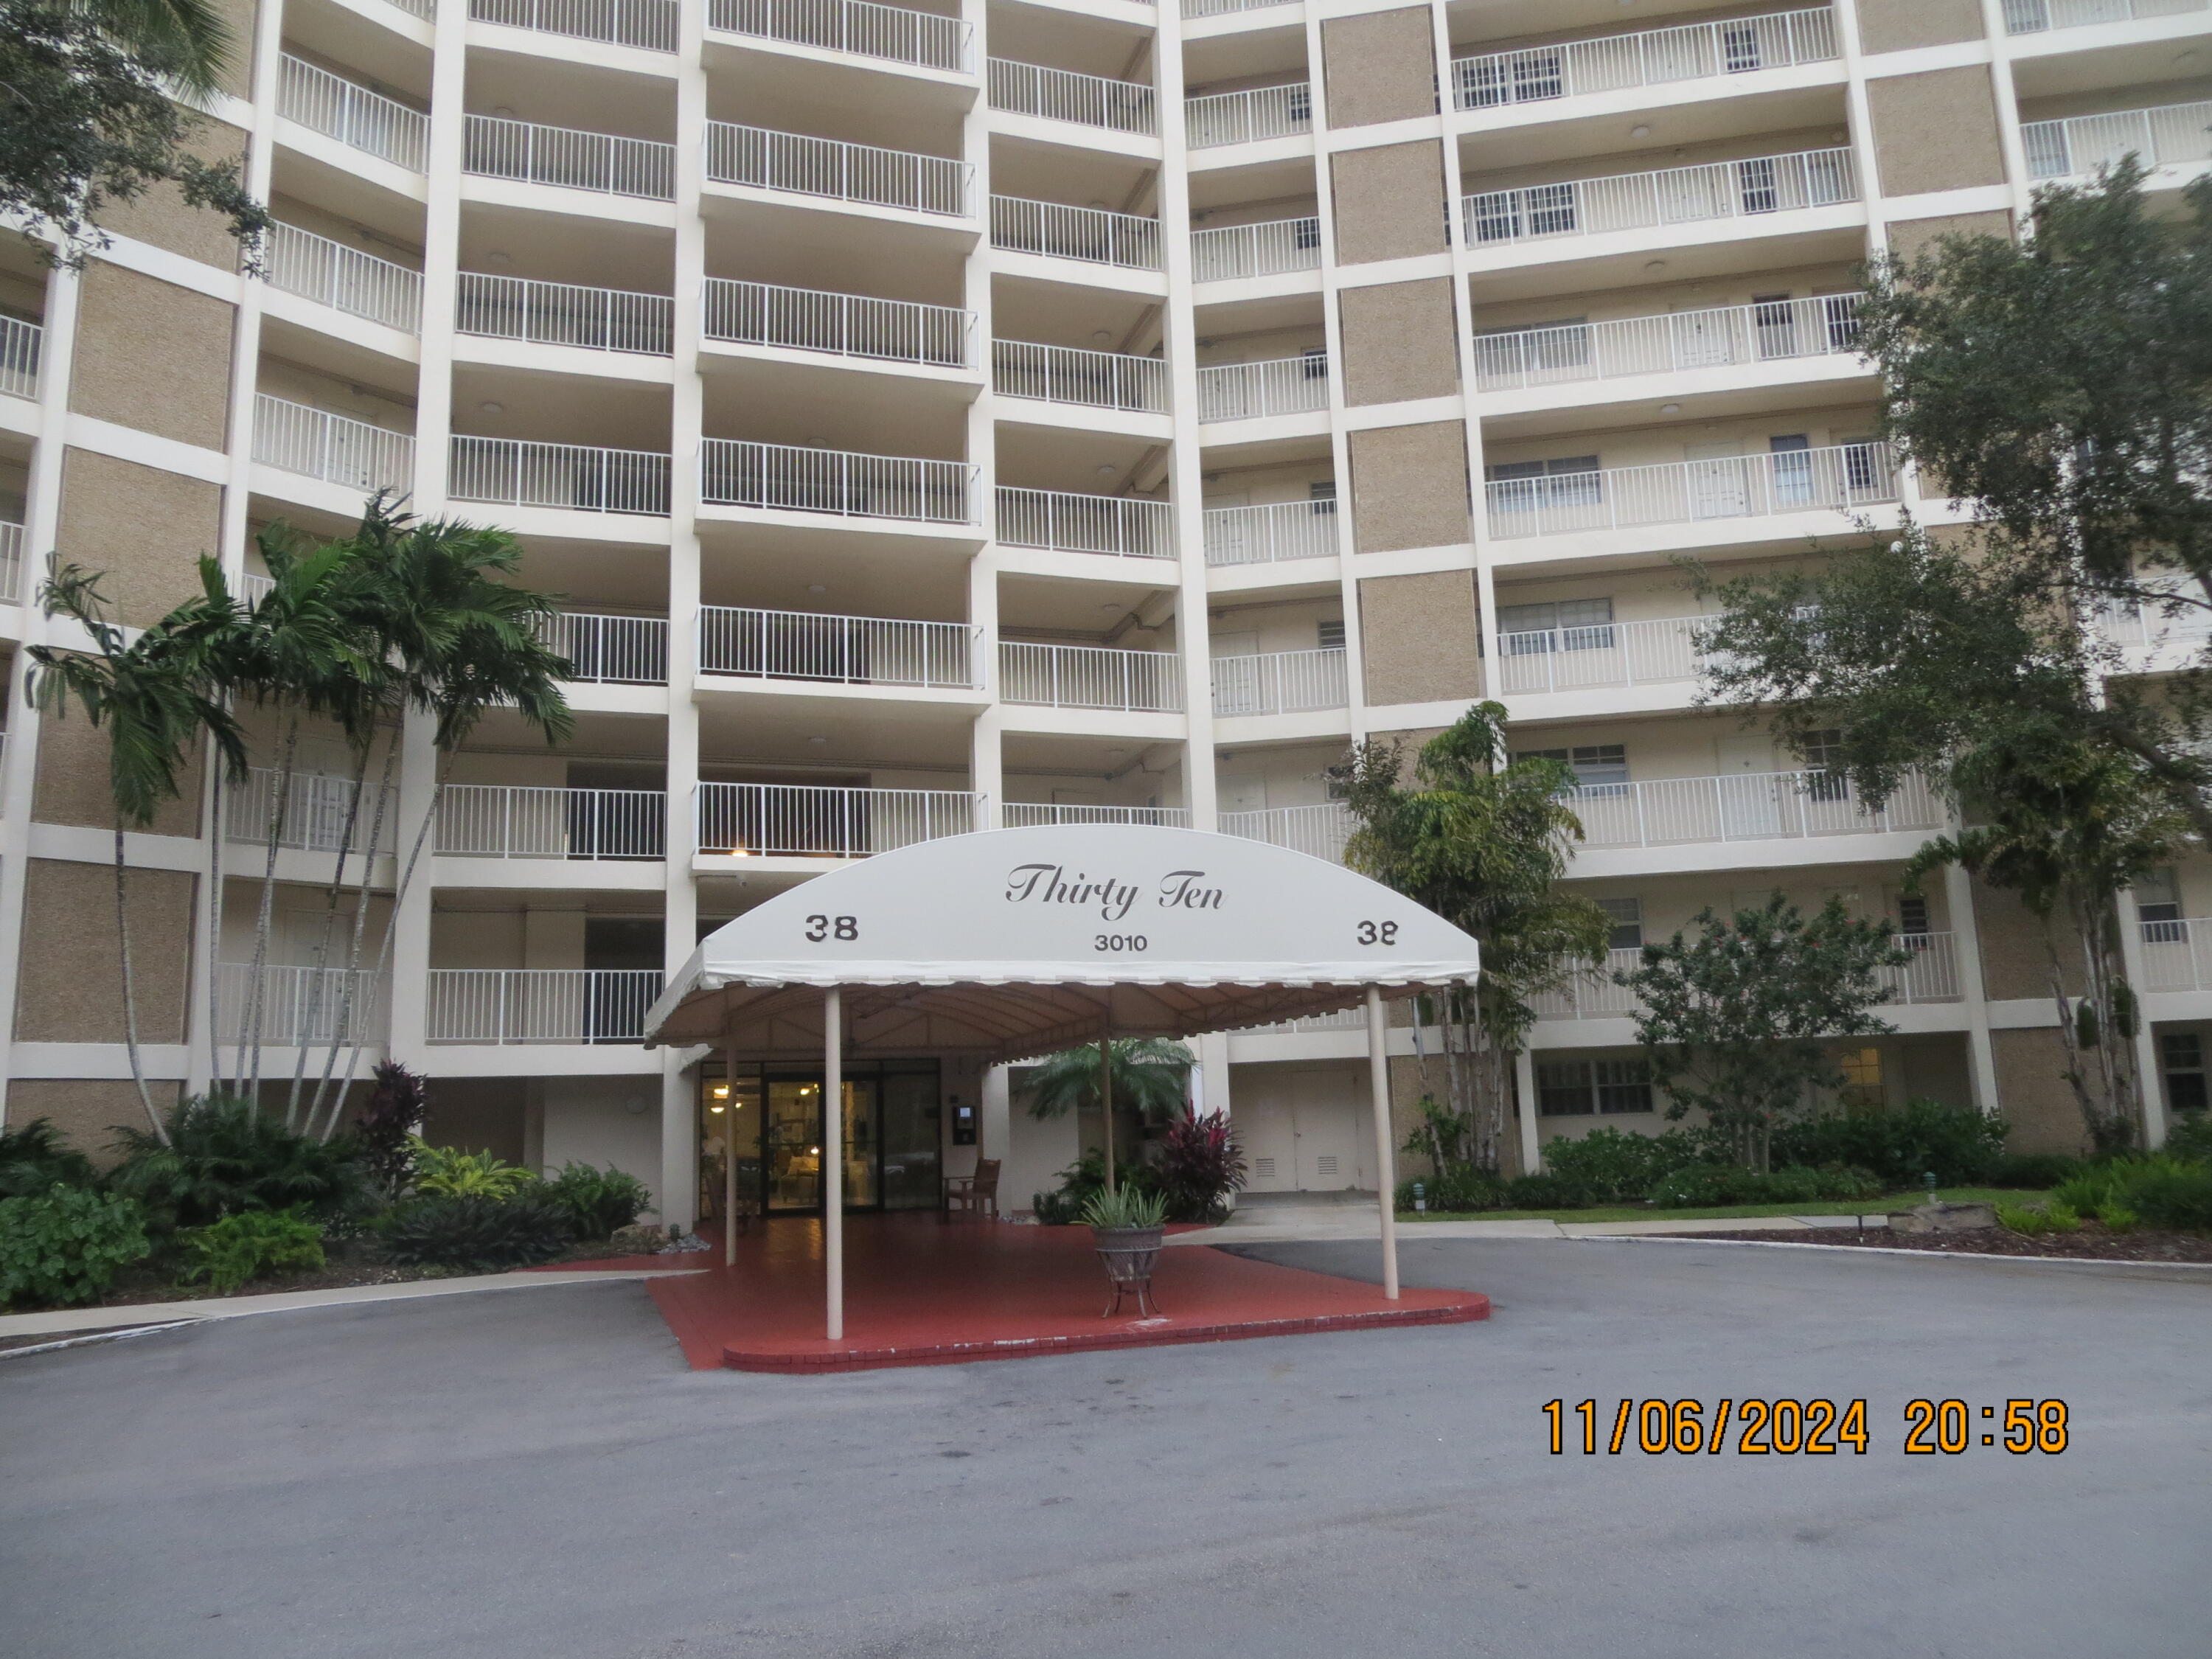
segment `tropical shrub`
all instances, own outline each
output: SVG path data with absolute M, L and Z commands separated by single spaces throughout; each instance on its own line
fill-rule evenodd
M 1479 1212 L 1504 1206 L 1505 1181 L 1496 1174 L 1461 1164 L 1449 1167 L 1424 1181 L 1425 1200 L 1430 1210 L 1449 1212 Z M 1401 1182 L 1397 1206 L 1403 1211 L 1413 1210 L 1413 1182 Z
M 143 1207 L 132 1199 L 58 1182 L 43 1195 L 0 1198 L 0 1306 L 31 1304 L 65 1306 L 94 1301 L 106 1290 L 118 1270 L 144 1259 L 150 1251 Z
M 2079 1159 L 2056 1154 L 2010 1154 L 2000 1159 L 1984 1179 L 1987 1185 L 2002 1188 L 2040 1189 L 2053 1187 L 2078 1171 L 2082 1166 Z
M 495 1200 L 511 1197 L 540 1178 L 532 1171 L 508 1163 L 488 1151 L 477 1153 L 432 1146 L 419 1137 L 410 1136 L 408 1142 L 414 1166 L 413 1188 L 417 1194 L 449 1197 L 484 1197 Z
M 2027 1236 L 2074 1232 L 2079 1230 L 2081 1218 L 2073 1209 L 2055 1200 L 2043 1206 L 2018 1206 L 2002 1203 L 1994 1207 L 1998 1224 L 2011 1231 Z
M 1248 1166 L 1242 1149 L 1232 1135 L 1226 1115 L 1217 1111 L 1201 1118 L 1185 1115 L 1172 1120 L 1161 1139 L 1154 1168 L 1166 1200 L 1168 1216 L 1176 1221 L 1199 1222 L 1218 1219 L 1224 1212 L 1226 1198 L 1245 1186 Z
M 156 1227 L 191 1228 L 211 1224 L 227 1215 L 249 1211 L 303 1207 L 320 1216 L 334 1215 L 359 1205 L 367 1194 L 356 1146 L 349 1139 L 324 1141 L 295 1133 L 249 1103 L 221 1095 L 191 1097 L 179 1103 L 167 1119 L 169 1145 L 146 1130 L 124 1129 L 117 1143 L 126 1156 L 108 1178 L 112 1188 L 142 1202 Z
M 2108 1167 L 2081 1170 L 2051 1187 L 2051 1200 L 2065 1205 L 2083 1217 L 2098 1218 L 2109 1204 L 2125 1202 L 2120 1195 L 2124 1185 Z
M 1101 1191 L 1086 1200 L 1082 1208 L 1082 1220 L 1094 1228 L 1109 1229 L 1158 1227 L 1164 1222 L 1168 1201 L 1166 1194 L 1158 1190 L 1145 1190 L 1127 1185 L 1119 1185 L 1114 1193 Z
M 652 1206 L 650 1190 L 639 1177 L 611 1166 L 603 1170 L 572 1161 L 564 1165 L 559 1175 L 544 1184 L 544 1194 L 569 1212 L 576 1237 L 582 1239 L 603 1239 L 635 1221 Z
M 1703 1164 L 1725 1162 L 1732 1156 L 1723 1137 L 1702 1130 L 1678 1129 L 1655 1135 L 1638 1134 L 1606 1126 L 1577 1138 L 1555 1138 L 1543 1148 L 1546 1171 L 1587 1191 L 1593 1203 L 1625 1204 L 1641 1200 L 1656 1183 L 1678 1170 Z
M 92 1186 L 97 1176 L 90 1160 L 82 1153 L 60 1143 L 58 1133 L 49 1120 L 40 1117 L 16 1128 L 0 1127 L 0 1198 L 44 1195 L 53 1185 Z
M 415 1169 L 414 1144 L 428 1106 L 427 1081 L 398 1061 L 387 1060 L 378 1063 L 374 1071 L 374 1088 L 353 1127 L 366 1176 L 388 1202 L 404 1192 Z
M 2212 1164 L 2212 1111 L 2198 1109 L 2173 1114 L 2170 1125 L 2163 1151 L 2174 1157 L 2194 1163 Z
M 1772 1139 L 1772 1158 L 1777 1168 L 1793 1164 L 1816 1168 L 1835 1164 L 1865 1170 L 1898 1190 L 1917 1184 L 1931 1170 L 1941 1185 L 1975 1184 L 1988 1179 L 2000 1165 L 2008 1125 L 2001 1116 L 1917 1097 L 1895 1109 L 1830 1112 L 1777 1127 Z
M 1091 1198 L 1106 1190 L 1103 1153 L 1092 1152 L 1060 1172 L 1060 1185 L 1054 1192 L 1033 1194 L 1033 1212 L 1041 1224 L 1071 1224 L 1081 1218 L 1083 1209 Z M 1117 1170 L 1117 1185 L 1148 1191 L 1158 1186 L 1158 1176 L 1150 1166 L 1138 1163 Z
M 2212 1166 L 2174 1161 L 2146 1165 L 2131 1171 L 2124 1179 L 2118 1201 L 2149 1227 L 2212 1233 Z
M 1589 1189 L 1579 1183 L 1553 1173 L 1538 1173 L 1515 1176 L 1504 1182 L 1500 1207 L 1527 1210 L 1587 1207 L 1594 1202 Z
M 1843 1165 L 1823 1170 L 1790 1165 L 1766 1174 L 1735 1168 L 1699 1164 L 1679 1170 L 1656 1183 L 1649 1195 L 1651 1203 L 1661 1207 L 1698 1208 L 1743 1204 L 1768 1204 L 1864 1199 L 1879 1195 L 1884 1185 L 1866 1171 Z
M 179 1274 L 179 1284 L 206 1283 L 216 1294 L 228 1294 L 250 1281 L 288 1271 L 313 1271 L 325 1266 L 322 1228 L 300 1210 L 240 1212 L 207 1226 L 189 1231 L 180 1238 L 185 1262 Z
M 390 1211 L 382 1225 L 384 1253 L 396 1265 L 488 1270 L 535 1264 L 561 1254 L 574 1239 L 574 1219 L 568 1208 L 544 1192 L 530 1192 L 507 1199 L 484 1194 L 417 1196 Z

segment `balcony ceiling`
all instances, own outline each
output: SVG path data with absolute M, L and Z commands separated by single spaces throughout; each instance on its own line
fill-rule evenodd
M 643 293 L 669 295 L 673 286 L 674 238 L 667 229 L 609 222 L 595 224 L 589 235 L 580 235 L 568 218 L 488 204 L 464 204 L 461 211 L 459 267 L 462 271 Z
M 714 549 L 702 556 L 702 603 L 710 605 L 921 621 L 964 622 L 968 613 L 968 575 L 950 562 L 897 560 L 787 562 L 750 558 L 733 550 Z
M 945 771 L 946 777 L 927 787 L 965 789 L 974 717 L 972 708 L 933 703 L 851 700 L 793 695 L 743 695 L 710 696 L 699 703 L 702 766 L 710 762 L 728 765 L 749 763 L 866 771 L 922 768 Z
M 667 143 L 676 139 L 676 94 L 673 78 L 634 75 L 605 64 L 572 64 L 535 55 L 520 55 L 480 49 L 470 52 L 465 106 L 471 113 L 497 116 L 534 124 Z

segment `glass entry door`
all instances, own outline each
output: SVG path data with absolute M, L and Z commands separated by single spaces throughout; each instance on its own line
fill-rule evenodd
M 771 1078 L 768 1080 L 763 1133 L 766 1208 L 771 1212 L 814 1211 L 822 1207 L 827 1170 L 842 1170 L 842 1203 L 848 1208 L 872 1208 L 879 1205 L 879 1084 L 872 1076 L 847 1080 L 843 1087 L 842 1146 L 825 1158 L 822 1085 L 819 1078 Z

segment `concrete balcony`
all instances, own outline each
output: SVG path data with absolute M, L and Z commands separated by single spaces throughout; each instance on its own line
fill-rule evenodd
M 1330 404 L 1329 363 L 1325 351 L 1316 349 L 1293 357 L 1246 363 L 1200 368 L 1198 372 L 1199 420 L 1202 422 L 1234 421 L 1324 410 Z
M 256 463 L 366 494 L 386 489 L 404 492 L 411 488 L 415 447 L 412 435 L 260 393 L 255 398 L 252 457 Z
M 1190 236 L 1194 282 L 1214 282 L 1253 278 L 1318 269 L 1321 262 L 1321 233 L 1319 218 L 1308 216 L 1247 225 L 1192 230 Z
M 669 623 L 665 618 L 562 611 L 544 634 L 546 644 L 571 662 L 570 682 L 632 685 L 663 685 L 667 681 Z
M 709 0 L 706 26 L 714 31 L 891 63 L 962 73 L 973 71 L 972 26 L 963 18 L 855 0 Z
M 2154 992 L 2189 992 L 2212 989 L 2212 920 L 2181 919 L 2170 921 L 2143 921 L 2139 923 L 2144 965 L 2143 990 Z
M 1856 292 L 1644 317 L 1481 334 L 1474 340 L 1477 384 L 1483 392 L 1513 392 L 1686 371 L 1712 370 L 1778 362 L 1840 358 L 1856 363 Z
M 675 52 L 679 42 L 679 9 L 675 0 L 468 0 L 471 21 L 662 52 Z
M 670 458 L 664 453 L 454 434 L 450 441 L 448 493 L 453 500 L 607 514 L 665 516 L 669 511 Z
M 1170 502 L 1144 498 L 1107 496 L 1001 486 L 995 490 L 996 536 L 1001 545 L 1083 554 L 1163 560 L 1175 558 L 1173 512 Z
M 665 857 L 666 800 L 665 792 L 448 784 L 439 795 L 433 851 L 441 857 L 507 860 L 656 860 Z
M 1132 650 L 1002 641 L 1000 646 L 1000 699 L 1009 704 L 1145 713 L 1176 713 L 1183 708 L 1180 658 L 1173 652 Z
M 43 351 L 44 331 L 41 325 L 12 318 L 0 318 L 0 394 L 33 400 L 38 396 L 40 363 Z
M 973 792 L 702 781 L 695 793 L 697 844 L 703 867 L 724 871 L 732 858 L 854 859 L 945 836 L 971 833 L 988 826 L 986 798 Z
M 1015 828 L 1074 823 L 1128 823 L 1188 828 L 1191 818 L 1187 808 L 1117 806 L 1006 801 L 1001 805 L 1001 828 Z
M 382 1045 L 388 1029 L 388 984 L 372 970 L 264 963 L 258 971 L 260 987 L 259 1039 L 269 1047 Z M 216 1021 L 218 1040 L 227 1047 L 235 1041 L 252 1006 L 257 971 L 252 963 L 218 964 Z
M 988 65 L 988 94 L 991 110 L 1116 132 L 1150 137 L 1158 132 L 1154 89 L 1145 84 L 992 58 Z
M 1310 82 L 1299 82 L 1188 98 L 1184 102 L 1185 143 L 1193 150 L 1308 134 L 1312 131 L 1312 100 Z
M 1838 148 L 1492 191 L 1468 195 L 1462 199 L 1462 232 L 1469 247 L 1548 240 L 1709 222 L 1775 217 L 1860 199 L 1851 151 Z
M 1563 799 L 1583 823 L 1585 848 L 1656 848 L 1695 844 L 1815 839 L 1937 830 L 1945 821 L 1941 805 L 1923 778 L 1910 774 L 1881 810 L 1870 812 L 1859 803 L 1848 780 L 1837 773 L 1799 770 L 1588 785 L 1570 790 Z
M 1180 0 L 1180 15 L 1186 20 L 1198 20 L 1233 15 L 1288 3 L 1288 0 Z
M 472 114 L 465 118 L 463 171 L 477 176 L 611 196 L 664 202 L 674 200 L 675 147 L 669 143 Z
M 1832 13 L 1823 7 L 1578 40 L 1559 44 L 1455 58 L 1451 64 L 1454 107 L 1462 112 L 1570 100 L 1657 85 L 1671 87 L 1804 64 L 1832 61 L 1840 56 Z
M 1170 400 L 1167 366 L 1163 359 L 1016 341 L 993 341 L 993 389 L 1002 397 L 1130 412 L 1165 414 Z
M 945 368 L 975 368 L 975 314 L 966 309 L 709 277 L 705 282 L 703 331 L 706 340 Z
M 2212 0 L 2002 0 L 2002 13 L 2006 33 L 2015 36 L 2087 26 L 2163 17 L 2206 9 Z
M 1484 489 L 1488 534 L 1500 539 L 1771 517 L 1814 512 L 1848 513 L 1898 499 L 1896 464 L 1886 442 L 1866 443 L 1486 482 Z
M 1603 963 L 1576 976 L 1565 985 L 1532 999 L 1539 1019 L 1629 1018 L 1636 1013 L 1639 1004 L 1631 990 L 1613 981 L 1613 974 L 1632 972 L 1642 964 L 1640 947 L 1609 951 Z M 1944 932 L 1893 935 L 1892 945 L 1911 955 L 1909 963 L 1881 970 L 1889 988 L 1887 1003 L 1910 1005 L 1955 1002 L 1962 999 L 1954 934 Z
M 936 216 L 964 218 L 972 215 L 973 166 L 964 161 L 878 148 L 718 121 L 708 122 L 706 178 L 714 183 Z
M 674 302 L 669 296 L 467 272 L 457 273 L 455 331 L 459 334 L 609 353 L 665 356 L 672 354 Z
M 25 528 L 20 522 L 0 521 L 0 603 L 15 605 L 22 603 L 22 546 Z
M 2199 101 L 2110 113 L 2022 124 L 2021 132 L 2030 177 L 2039 181 L 2089 178 L 2134 153 L 2148 169 L 2212 161 L 2212 101 Z
M 1212 711 L 1217 719 L 1304 713 L 1342 708 L 1349 706 L 1346 651 L 1339 648 L 1213 658 L 1211 666 Z
M 381 811 L 380 853 L 391 854 L 398 838 L 398 792 L 384 788 L 380 808 L 377 784 L 356 785 L 351 778 L 297 770 L 286 779 L 278 768 L 252 768 L 243 783 L 228 783 L 223 798 L 224 837 L 228 842 L 266 848 L 273 838 L 279 849 L 334 854 L 342 847 L 356 854 L 368 848 Z
M 1698 629 L 1716 621 L 1711 615 L 1655 620 L 1608 623 L 1561 629 L 1503 633 L 1498 635 L 1499 689 L 1509 695 L 1543 694 L 1584 690 L 1694 683 L 1705 660 L 1697 644 Z
M 424 1041 L 432 1044 L 580 1044 L 642 1042 L 645 1014 L 659 994 L 664 977 L 660 970 L 564 969 L 428 969 Z
M 1203 514 L 1206 563 L 1210 567 L 1232 567 L 1335 556 L 1339 551 L 1339 520 L 1334 498 L 1320 500 L 1207 509 Z
M 279 64 L 277 114 L 342 145 L 416 174 L 425 171 L 429 118 L 422 112 L 363 88 L 289 54 Z
M 995 195 L 991 198 L 991 246 L 1004 251 L 1145 271 L 1158 271 L 1163 266 L 1158 220 L 1098 209 Z
M 335 310 L 409 333 L 419 332 L 422 280 L 420 272 L 366 253 L 304 229 L 280 222 L 272 226 L 264 244 L 264 277 L 270 288 Z
M 915 520 L 945 526 L 975 525 L 976 468 L 969 463 L 873 455 L 745 441 L 706 439 L 700 450 L 702 498 L 707 504 L 856 518 Z
M 1340 802 L 1221 813 L 1218 821 L 1222 832 L 1285 848 L 1335 863 L 1343 863 L 1345 848 L 1352 828 L 1348 809 Z
M 973 690 L 980 685 L 972 646 L 977 631 L 969 624 L 703 605 L 699 612 L 697 644 L 699 672 L 709 675 L 915 690 Z

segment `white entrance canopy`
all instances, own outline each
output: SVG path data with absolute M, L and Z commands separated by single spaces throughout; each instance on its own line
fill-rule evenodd
M 759 1058 L 822 1056 L 827 1071 L 825 1110 L 837 1110 L 844 1055 L 972 1054 L 997 1064 L 1116 1036 L 1188 1036 L 1367 1006 L 1387 1294 L 1395 1297 L 1394 1177 L 1382 1001 L 1475 980 L 1479 950 L 1474 939 L 1401 895 L 1331 862 L 1241 837 L 1154 826 L 1085 823 L 1007 830 L 921 842 L 834 870 L 766 902 L 706 938 L 647 1016 L 647 1044 L 707 1044 Z M 841 1194 L 835 1180 L 824 1182 L 833 1339 L 842 1336 Z

